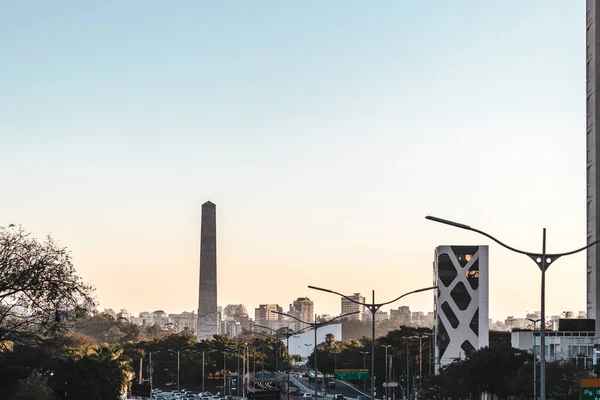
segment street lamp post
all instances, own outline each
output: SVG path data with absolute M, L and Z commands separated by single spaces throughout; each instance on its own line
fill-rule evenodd
M 204 349 L 202 352 L 202 392 L 206 391 L 205 390 L 205 353 L 209 353 L 208 354 L 215 352 L 217 350 L 211 350 L 207 352 Z
M 167 349 L 167 351 L 177 354 L 177 390 L 181 389 L 180 388 L 180 350 L 175 351 L 170 349 Z
M 315 355 L 314 359 L 315 379 L 315 400 L 318 396 L 318 392 L 317 385 L 318 379 L 317 356 L 317 332 L 318 328 L 328 325 L 341 318 L 342 318 L 359 313 L 358 311 L 344 314 L 336 317 L 328 321 L 320 322 L 316 322 L 316 313 L 315 316 L 315 322 L 310 322 L 304 321 L 297 317 L 292 315 L 280 312 L 274 311 L 270 311 L 273 313 L 285 316 L 290 317 L 306 325 L 314 330 L 314 349 Z
M 337 355 L 341 352 L 337 351 L 334 351 L 336 352 L 331 352 L 334 356 L 334 367 L 333 382 L 335 390 L 334 393 L 337 391 L 337 384 L 335 376 L 335 372 L 337 368 Z
M 427 337 L 431 336 L 431 334 L 425 334 L 421 335 L 417 335 L 409 337 L 408 339 L 419 339 L 419 385 L 418 390 L 420 391 L 422 387 L 422 352 L 423 348 L 422 344 L 422 340 Z
M 406 359 L 407 357 L 406 363 L 407 361 L 406 368 L 406 398 L 409 399 L 410 397 L 410 367 L 409 346 L 409 342 L 410 338 L 407 337 L 406 340 L 407 347 L 406 348 Z
M 159 351 L 151 352 L 149 352 L 149 364 L 148 368 L 149 374 L 149 382 L 151 391 L 152 393 L 153 385 L 153 376 L 154 368 L 152 362 L 152 353 L 157 354 L 161 352 L 159 349 Z
M 225 351 L 223 351 L 223 357 L 224 362 L 223 371 L 223 395 L 226 396 L 226 358 L 227 352 Z
M 548 254 L 546 250 L 546 228 L 543 228 L 542 237 L 542 253 L 529 252 L 517 249 L 506 244 L 489 234 L 483 231 L 474 228 L 468 225 L 431 216 L 426 216 L 426 219 L 436 222 L 475 232 L 487 237 L 503 247 L 514 252 L 525 255 L 535 262 L 541 270 L 541 287 L 540 344 L 540 400 L 546 400 L 546 378 L 545 367 L 546 363 L 545 334 L 545 278 L 546 270 L 559 258 L 577 253 L 600 243 L 600 240 L 593 241 L 585 246 L 568 252 L 560 253 Z
M 385 379 L 386 385 L 384 390 L 385 394 L 385 399 L 388 400 L 389 396 L 389 387 L 388 389 L 389 383 L 388 364 L 388 348 L 393 346 L 389 345 L 382 345 L 385 349 Z
M 533 354 L 533 399 L 536 400 L 537 396 L 537 387 L 536 376 L 537 374 L 536 369 L 537 360 L 535 350 L 535 340 L 533 340 L 532 352 Z M 533 323 L 533 331 L 535 332 L 536 327 L 536 323 L 540 322 L 542 320 L 540 319 L 533 319 L 529 318 L 527 319 Z M 535 335 L 532 335 L 533 339 L 535 338 Z
M 370 352 L 362 351 L 359 353 L 363 355 L 363 369 L 366 369 L 366 355 L 370 354 Z M 367 380 L 363 379 L 363 390 L 366 394 L 366 381 Z
M 283 334 L 286 338 L 286 346 L 288 355 L 287 388 L 287 396 L 288 400 L 290 395 L 290 380 L 291 368 L 289 350 L 289 338 L 303 331 L 305 329 L 299 330 L 301 331 L 295 332 L 286 326 L 285 332 L 280 332 L 279 330 L 275 330 L 269 327 L 264 326 L 256 324 L 255 323 L 254 327 L 258 327 L 270 330 L 276 334 Z M 280 339 L 276 338 L 277 342 Z
M 306 346 L 307 350 L 307 361 L 308 361 L 310 354 L 310 347 L 314 345 L 313 344 L 309 344 L 305 343 L 304 345 Z
M 437 289 L 437 286 L 434 286 L 423 288 L 408 292 L 390 301 L 382 303 L 375 303 L 375 290 L 372 291 L 372 303 L 368 304 L 369 303 L 360 302 L 338 292 L 331 290 L 313 286 L 308 286 L 309 288 L 338 295 L 353 303 L 362 305 L 370 311 L 372 315 L 372 332 L 371 355 L 371 400 L 375 400 L 375 378 L 374 374 L 375 366 L 375 333 L 376 313 L 381 307 L 395 302 L 411 294 Z

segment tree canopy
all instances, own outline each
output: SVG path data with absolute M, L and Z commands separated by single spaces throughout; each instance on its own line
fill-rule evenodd
M 22 228 L 12 225 L 8 227 L 0 227 L 0 346 L 6 347 L 13 343 L 32 343 L 65 328 L 86 312 L 84 305 L 93 303 L 91 296 L 92 288 L 84 283 L 76 273 L 71 261 L 70 253 L 66 248 L 59 246 L 49 235 L 44 242 L 40 242 Z

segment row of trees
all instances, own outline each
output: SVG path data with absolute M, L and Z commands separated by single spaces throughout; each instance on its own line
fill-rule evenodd
M 203 376 L 219 377 L 223 370 L 238 371 L 245 356 L 250 358 L 252 369 L 263 370 L 285 369 L 291 359 L 283 341 L 275 337 L 246 332 L 235 340 L 218 335 L 212 340 L 198 343 L 190 333 L 173 334 L 157 326 L 144 328 L 104 314 L 89 314 L 89 306 L 93 304 L 92 289 L 77 276 L 68 251 L 49 238 L 41 243 L 19 227 L 0 228 L 0 393 L 7 398 L 17 400 L 83 399 L 114 399 L 123 392 L 133 379 L 147 378 L 151 353 L 154 370 L 154 381 L 157 386 L 177 379 L 177 352 L 180 360 L 180 382 L 188 388 L 198 388 Z M 402 327 L 382 334 L 375 342 L 375 372 L 378 394 L 385 375 L 385 345 L 392 358 L 392 381 L 408 382 L 419 391 L 421 399 L 473 399 L 485 392 L 495 394 L 499 399 L 516 398 L 529 398 L 532 392 L 533 365 L 529 353 L 510 348 L 510 339 L 507 333 L 490 332 L 490 347 L 467 354 L 465 358 L 441 370 L 440 375 L 432 375 L 432 348 L 428 328 Z M 334 368 L 359 368 L 371 357 L 362 354 L 371 351 L 371 340 L 365 336 L 337 342 L 331 334 L 325 342 L 314 348 L 310 360 L 317 354 L 319 370 L 330 374 Z M 548 364 L 548 393 L 553 398 L 568 399 L 577 397 L 577 381 L 585 373 L 569 362 L 553 362 Z
M 495 347 L 487 347 L 471 353 L 467 355 L 466 359 L 452 364 L 442 369 L 439 375 L 428 377 L 423 383 L 421 397 L 433 400 L 452 399 L 478 399 L 483 392 L 495 395 L 499 400 L 510 399 L 531 399 L 533 392 L 533 361 L 531 353 L 503 345 Z M 547 363 L 546 369 L 547 395 L 550 399 L 574 400 L 579 398 L 579 380 L 589 374 L 570 360 L 560 360 Z M 539 378 L 539 362 L 536 371 Z M 539 394 L 539 380 L 537 390 Z

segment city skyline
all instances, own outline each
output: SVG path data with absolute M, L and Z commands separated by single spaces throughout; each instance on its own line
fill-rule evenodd
M 547 1 L 488 3 L 461 1 L 435 7 L 411 2 L 387 2 L 376 6 L 357 3 L 239 4 L 234 12 L 228 5 L 183 3 L 178 7 L 129 3 L 116 10 L 109 4 L 36 5 L 37 18 L 31 19 L 31 5 L 14 2 L 0 6 L 0 43 L 6 57 L 0 82 L 0 166 L 7 174 L 0 199 L 0 225 L 20 224 L 40 240 L 48 234 L 71 250 L 77 273 L 94 286 L 101 308 L 194 310 L 197 296 L 201 203 L 210 200 L 218 205 L 219 304 L 243 303 L 252 310 L 260 303 L 286 304 L 301 295 L 311 298 L 318 314 L 338 312 L 340 298 L 306 289 L 311 284 L 349 294 L 361 292 L 368 302 L 374 288 L 377 302 L 431 284 L 434 249 L 440 245 L 489 245 L 489 302 L 491 318 L 539 309 L 539 270 L 526 258 L 510 253 L 479 236 L 426 222 L 423 217 L 430 214 L 478 226 L 515 247 L 539 251 L 541 230 L 548 227 L 548 250 L 558 252 L 586 245 L 583 158 L 585 150 L 585 63 L 584 2 Z M 557 261 L 547 274 L 547 314 L 586 309 L 586 263 L 584 253 Z M 424 292 L 405 300 L 411 309 L 432 310 L 432 295 Z

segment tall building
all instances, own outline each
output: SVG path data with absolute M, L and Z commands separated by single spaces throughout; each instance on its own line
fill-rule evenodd
M 361 319 L 361 314 L 364 312 L 365 308 L 364 304 L 357 304 L 343 297 L 341 299 L 341 314 L 344 314 L 358 311 L 360 313 L 353 315 L 349 316 L 349 318 L 356 319 Z M 365 303 L 365 298 L 358 293 L 353 293 L 355 294 L 347 296 L 347 297 L 353 300 L 361 303 Z
M 309 298 L 305 297 L 301 297 L 296 300 L 290 305 L 290 313 L 300 319 L 306 322 L 314 322 L 314 303 Z
M 198 320 L 197 337 L 198 341 L 211 339 L 218 333 L 217 296 L 217 277 L 216 254 L 216 205 L 209 201 L 202 205 L 201 229 L 200 270 L 199 295 Z
M 248 314 L 246 307 L 242 304 L 230 304 L 226 306 L 225 307 L 223 313 L 225 316 L 230 317 L 236 317 L 247 316 Z
M 600 0 L 586 0 L 586 154 L 586 168 L 587 192 L 586 196 L 587 216 L 587 231 L 586 235 L 588 243 L 600 239 L 600 211 L 599 207 L 600 191 L 600 143 L 598 136 L 600 125 L 600 107 L 598 107 L 598 91 L 600 87 L 600 56 L 600 30 L 596 28 L 600 9 Z M 596 332 L 600 333 L 600 316 L 597 311 L 600 306 L 600 246 L 596 245 L 587 250 L 587 317 L 596 320 Z
M 275 311 L 281 313 L 283 312 L 283 308 L 276 304 L 263 304 L 256 308 L 255 309 L 255 323 L 264 325 L 265 322 L 270 321 L 277 321 L 283 318 L 281 315 L 271 311 Z
M 391 309 L 390 312 L 390 318 L 396 322 L 398 322 L 401 324 L 407 325 L 411 323 L 411 312 L 409 307 L 407 306 L 400 306 L 397 310 Z
M 435 373 L 442 367 L 465 357 L 466 353 L 489 345 L 488 296 L 488 246 L 440 246 L 435 249 L 434 270 L 434 285 L 439 287 L 434 296 L 435 332 Z
M 177 332 L 186 332 L 195 333 L 197 326 L 197 315 L 194 311 L 190 312 L 185 311 L 180 314 L 168 314 L 169 321 L 174 324 L 174 330 Z

